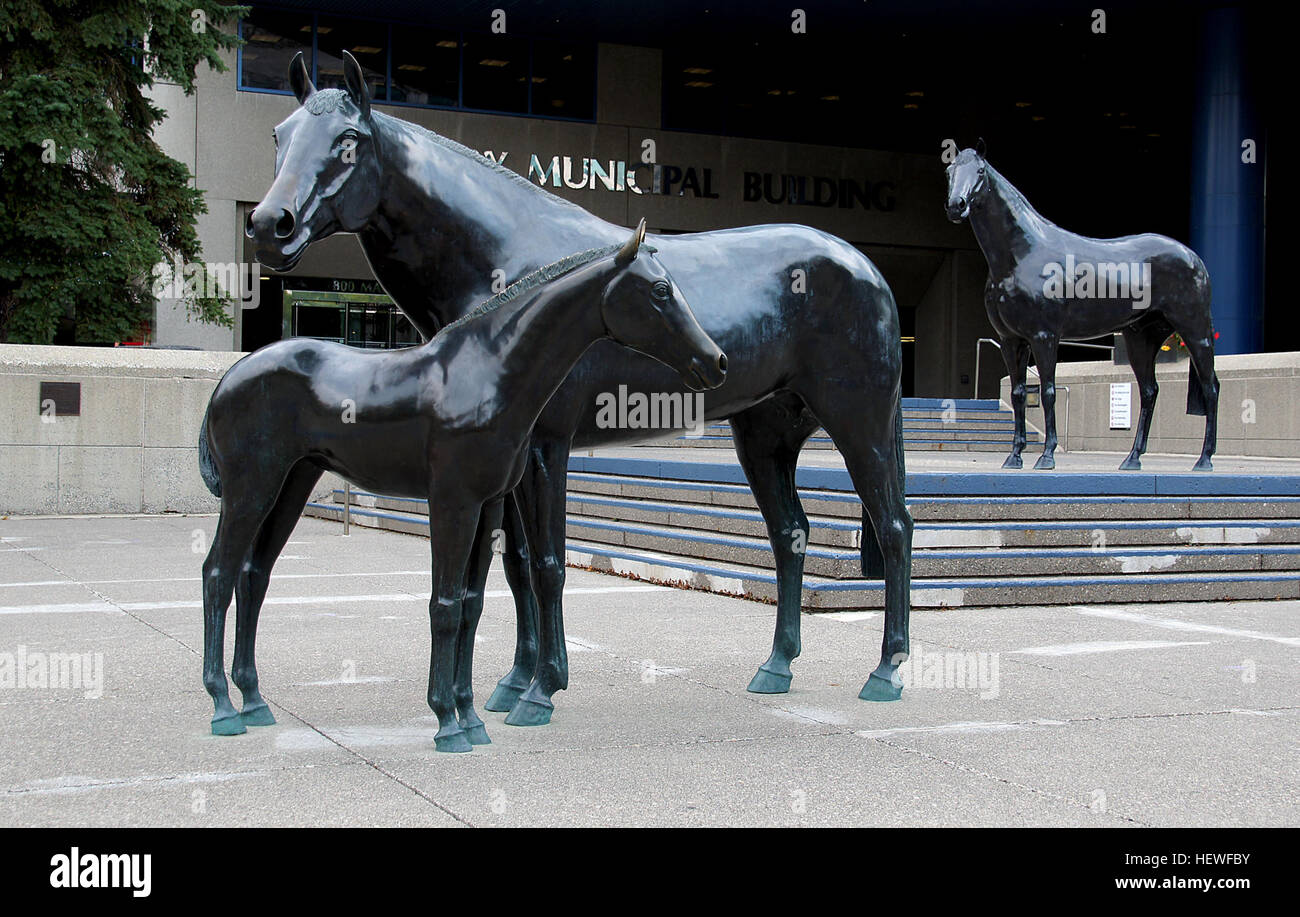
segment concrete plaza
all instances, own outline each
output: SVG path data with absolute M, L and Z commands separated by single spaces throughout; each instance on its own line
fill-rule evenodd
M 878 654 L 883 616 L 873 612 L 803 616 L 803 649 L 788 696 L 751 696 L 744 688 L 771 645 L 773 607 L 570 569 L 566 601 L 571 679 L 547 728 L 508 728 L 501 714 L 483 714 L 494 743 L 460 756 L 433 752 L 434 720 L 424 701 L 428 646 L 428 542 L 399 534 L 303 519 L 279 562 L 262 616 L 258 651 L 262 686 L 279 722 L 229 739 L 209 735 L 210 702 L 200 682 L 202 621 L 198 572 L 216 517 L 215 516 L 13 517 L 0 525 L 0 825 L 881 825 L 1298 825 L 1300 815 L 1300 603 L 1260 602 L 915 610 L 912 621 L 914 668 L 901 702 L 869 705 L 855 697 Z M 475 679 L 480 705 L 512 659 L 514 608 L 497 565 L 479 634 Z M 33 674 L 57 653 L 85 663 L 82 683 Z M 225 659 L 233 649 L 233 605 Z

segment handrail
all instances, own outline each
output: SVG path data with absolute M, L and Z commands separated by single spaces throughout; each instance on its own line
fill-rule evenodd
M 1063 453 L 1068 451 L 1067 445 L 1068 439 L 1070 396 L 1070 389 L 1068 385 L 1055 385 L 1056 389 L 1064 391 L 1066 395 L 1062 431 L 1058 439 L 1058 447 Z M 1002 347 L 998 341 L 990 338 L 979 338 L 976 343 L 975 356 L 975 369 L 973 398 L 978 399 L 980 355 L 980 345 L 987 343 L 993 345 L 1000 351 Z M 1040 382 L 1040 399 L 1041 397 L 1041 376 L 1035 366 L 1028 366 L 1026 371 L 1032 373 Z M 1086 346 L 1105 349 L 1105 345 L 1081 344 L 1076 346 Z M 1074 342 L 1069 342 L 1074 346 Z

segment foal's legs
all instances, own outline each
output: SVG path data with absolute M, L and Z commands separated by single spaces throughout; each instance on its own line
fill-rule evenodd
M 1138 383 L 1141 407 L 1133 445 L 1129 454 L 1120 466 L 1118 470 L 1141 470 L 1140 458 L 1147 448 L 1148 438 L 1158 391 L 1155 367 L 1156 356 L 1159 348 L 1172 329 L 1161 321 L 1140 327 L 1131 326 L 1123 330 L 1130 363 Z
M 1040 393 L 1045 419 L 1045 439 L 1043 452 L 1034 467 L 1039 470 L 1046 470 L 1055 468 L 1054 454 L 1057 444 L 1055 405 L 1055 374 L 1059 341 L 1056 337 L 1042 336 L 1033 340 L 1030 345 L 1033 351 L 1040 381 Z
M 467 573 L 467 586 L 463 601 L 459 633 L 457 638 L 455 684 L 455 697 L 460 725 L 471 744 L 491 744 L 484 725 L 473 706 L 472 666 L 476 631 L 483 608 L 487 571 L 490 566 L 497 532 L 501 531 L 503 508 L 501 499 L 485 505 L 469 561 Z
M 1027 342 L 1019 339 L 1003 337 L 1001 341 L 1001 350 L 1010 380 L 1010 394 L 1014 418 L 1014 430 L 1012 450 L 1001 467 L 1018 469 L 1023 467 L 1022 452 L 1027 442 L 1026 427 L 1026 381 L 1029 351 Z
M 433 491 L 429 497 L 432 564 L 432 591 L 429 609 L 431 636 L 430 665 L 427 701 L 438 719 L 440 728 L 434 737 L 437 751 L 464 752 L 472 750 L 469 738 L 457 719 L 455 687 L 457 649 L 469 558 L 482 513 L 482 504 L 456 502 L 455 495 Z
M 273 487 L 266 484 L 265 479 L 227 474 L 223 483 L 222 510 L 212 544 L 203 566 L 204 644 L 203 681 L 214 702 L 215 711 L 211 726 L 213 735 L 234 735 L 246 732 L 245 725 L 231 703 L 228 684 L 224 671 L 224 638 L 226 614 L 243 561 L 247 558 L 264 520 L 276 500 L 278 483 Z
M 802 445 L 818 424 L 796 396 L 776 396 L 730 418 L 736 452 L 764 519 L 775 558 L 777 585 L 777 619 L 771 655 L 754 676 L 746 690 L 754 693 L 769 694 L 787 693 L 792 679 L 790 664 L 800 653 L 800 616 L 804 560 L 809 538 L 809 524 L 798 495 L 795 480 L 797 461 Z
M 509 712 L 531 682 L 537 665 L 539 616 L 537 600 L 533 590 L 530 554 L 521 515 L 513 494 L 508 494 L 504 501 L 503 527 L 506 539 L 503 561 L 507 581 L 514 597 L 516 609 L 516 645 L 513 665 L 509 672 L 501 679 L 484 707 L 489 711 Z M 471 578 L 470 588 L 482 588 L 489 570 L 485 568 Z
M 319 468 L 307 462 L 300 462 L 290 473 L 272 510 L 265 520 L 241 568 L 235 592 L 237 613 L 234 657 L 231 675 L 243 698 L 241 718 L 244 725 L 261 726 L 275 724 L 275 719 L 259 691 L 255 659 L 255 645 L 259 614 L 268 588 L 270 575 L 274 564 L 297 524 L 303 508 L 322 472 Z

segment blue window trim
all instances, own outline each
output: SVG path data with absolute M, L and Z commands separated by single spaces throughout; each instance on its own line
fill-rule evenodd
M 392 42 L 394 26 L 406 25 L 437 29 L 442 27 L 434 23 L 342 16 L 348 19 L 375 24 L 384 24 L 387 28 L 387 43 L 385 59 L 385 98 L 372 100 L 375 104 L 395 107 L 495 115 L 575 123 L 592 124 L 597 122 L 599 57 L 598 43 L 592 43 L 591 83 L 592 87 L 592 115 L 589 119 L 537 113 L 533 111 L 533 78 L 535 49 L 537 41 L 557 41 L 557 39 L 528 35 L 511 35 L 528 41 L 527 113 L 468 107 L 464 106 L 465 60 L 465 36 L 491 33 L 460 29 L 443 29 L 456 35 L 458 43 L 457 103 L 452 106 L 392 101 Z M 235 77 L 236 91 L 285 96 L 293 96 L 292 91 L 243 86 L 243 18 L 237 22 L 237 34 L 241 41 L 237 54 Z M 320 13 L 311 11 L 311 55 L 310 70 L 313 83 L 318 81 L 318 29 Z M 260 4 L 254 8 L 277 12 L 304 14 L 304 10 Z

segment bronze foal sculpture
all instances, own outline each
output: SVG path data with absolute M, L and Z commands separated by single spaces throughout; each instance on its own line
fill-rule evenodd
M 726 377 L 726 356 L 700 327 L 676 285 L 646 245 L 644 220 L 626 243 L 582 252 L 533 272 L 418 347 L 372 353 L 308 338 L 274 343 L 244 358 L 228 371 L 213 393 L 200 435 L 200 467 L 207 486 L 222 499 L 220 521 L 204 566 L 204 682 L 215 703 L 212 733 L 227 735 L 275 722 L 258 688 L 254 651 L 257 622 L 274 560 L 323 470 L 330 470 L 369 490 L 428 499 L 432 558 L 431 643 L 428 702 L 440 722 L 434 743 L 439 751 L 467 751 L 490 740 L 473 706 L 471 675 L 475 631 L 482 608 L 482 582 L 492 554 L 492 534 L 502 525 L 502 501 L 524 475 L 527 437 L 543 407 L 591 344 L 609 338 L 672 367 L 693 391 L 717 387 Z M 233 678 L 244 699 L 242 715 L 232 707 L 223 666 L 224 622 L 233 590 L 237 608 Z
M 1219 384 L 1215 373 L 1210 281 L 1201 259 L 1190 248 L 1162 235 L 1147 234 L 1099 240 L 1067 232 L 1039 215 L 1017 189 L 987 163 L 982 150 L 965 149 L 948 168 L 948 215 L 955 223 L 968 218 L 990 268 L 984 297 L 988 317 L 998 335 L 1010 380 L 1015 423 L 1013 447 L 1003 467 L 1020 468 L 1025 444 L 1026 372 L 1031 351 L 1038 368 L 1045 421 L 1045 446 L 1035 468 L 1052 469 L 1057 441 L 1055 417 L 1055 371 L 1060 340 L 1083 340 L 1115 331 L 1122 331 L 1140 392 L 1140 415 L 1131 451 L 1119 469 L 1140 470 L 1157 395 L 1155 359 L 1160 346 L 1174 330 L 1182 336 L 1190 355 L 1187 414 L 1206 416 L 1203 450 L 1193 470 L 1210 470 L 1215 449 Z
M 819 425 L 826 429 L 843 455 L 863 505 L 863 574 L 885 579 L 885 617 L 880 662 L 859 696 L 872 701 L 899 697 L 892 678 L 900 655 L 908 652 L 912 521 L 905 506 L 900 401 L 901 355 L 897 309 L 889 286 L 868 258 L 843 240 L 803 226 L 769 225 L 652 238 L 661 259 L 696 309 L 702 326 L 729 355 L 728 384 L 704 399 L 707 419 L 730 419 L 739 459 L 765 521 L 775 558 L 778 598 L 772 653 L 754 676 L 748 689 L 769 694 L 789 690 L 792 660 L 800 653 L 800 602 L 807 521 L 794 483 L 800 447 Z M 570 252 L 617 241 L 625 230 L 549 193 L 537 184 L 453 141 L 373 109 L 360 67 L 344 54 L 346 90 L 314 89 L 300 55 L 289 69 L 300 107 L 276 127 L 276 180 L 247 221 L 259 262 L 275 270 L 294 266 L 312 242 L 339 231 L 356 233 L 379 282 L 426 338 L 486 297 L 496 271 L 510 280 Z M 553 695 L 568 683 L 562 611 L 565 570 L 566 475 L 570 449 L 637 440 L 647 432 L 598 425 L 596 396 L 624 384 L 640 393 L 680 393 L 681 382 L 659 363 L 604 341 L 590 349 L 538 418 L 529 449 L 529 464 L 518 489 L 505 501 L 506 574 L 516 599 L 518 636 L 514 663 L 485 707 L 509 712 L 512 726 L 548 723 Z

